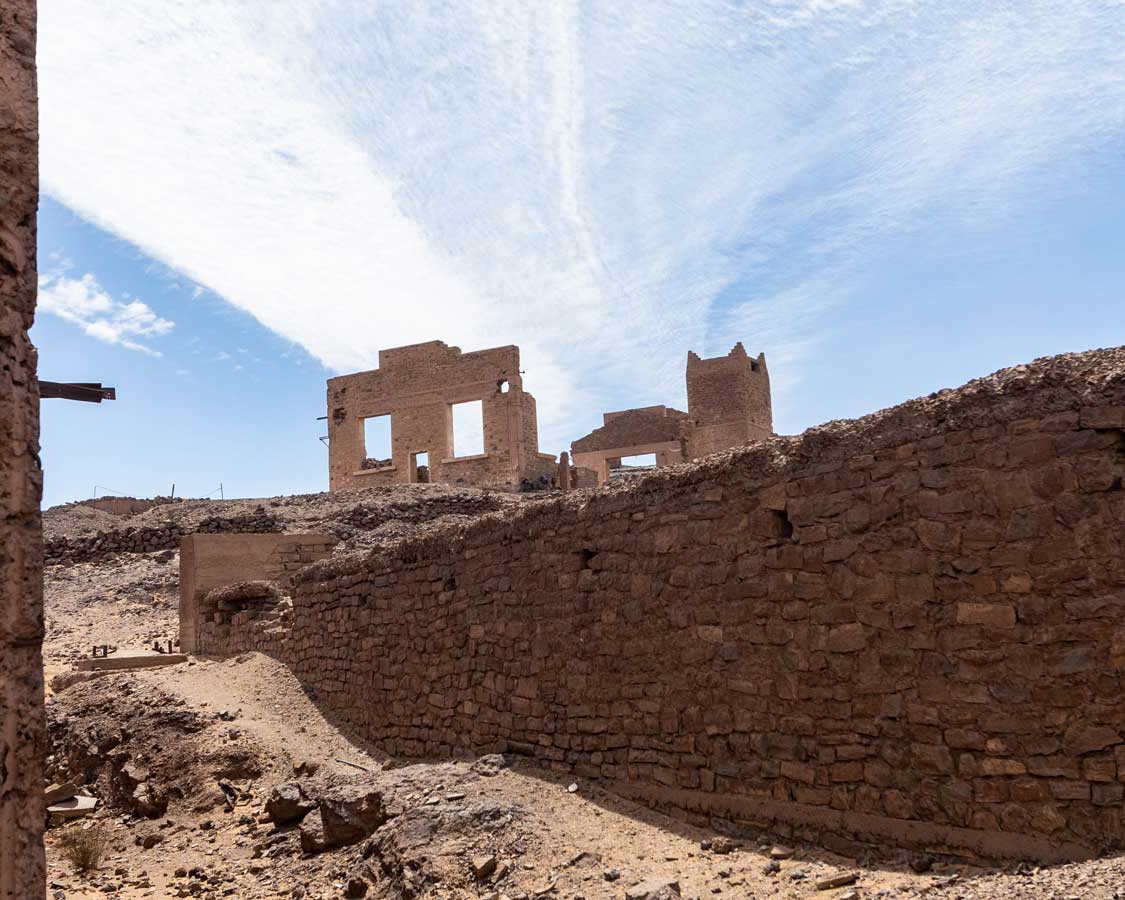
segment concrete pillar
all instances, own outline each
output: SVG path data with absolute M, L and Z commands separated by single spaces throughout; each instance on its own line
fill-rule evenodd
M 43 637 L 41 501 L 42 477 L 38 456 L 39 419 L 36 353 L 28 338 L 36 301 L 36 215 L 38 199 L 37 98 L 35 63 L 36 0 L 5 0 L 0 6 L 0 900 L 41 900 L 45 895 L 43 768 L 45 753 L 44 694 L 41 646 Z

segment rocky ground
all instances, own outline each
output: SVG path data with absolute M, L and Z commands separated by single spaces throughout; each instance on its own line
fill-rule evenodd
M 677 822 L 582 783 L 531 767 L 516 757 L 417 762 L 390 759 L 336 729 L 283 665 L 254 654 L 223 661 L 201 660 L 154 670 L 102 675 L 65 686 L 65 676 L 94 643 L 135 649 L 175 636 L 178 595 L 178 554 L 167 550 L 145 554 L 117 553 L 94 561 L 46 568 L 48 677 L 63 675 L 49 699 L 52 779 L 77 782 L 101 803 L 96 814 L 47 831 L 51 898 L 207 898 L 481 898 L 485 900 L 670 900 L 692 898 L 987 898 L 1125 898 L 1125 857 L 1060 866 L 987 868 L 878 850 L 865 859 L 847 859 L 814 847 L 787 845 L 783 835 L 723 835 Z M 286 531 L 327 530 L 348 535 L 340 552 L 373 546 L 439 520 L 454 488 L 415 487 L 256 501 L 191 501 L 122 520 L 84 507 L 55 508 L 45 517 L 49 533 L 71 537 L 136 525 L 136 519 L 175 515 L 178 522 L 236 515 L 263 505 L 284 520 Z M 95 872 L 78 874 L 60 852 L 67 833 L 92 827 L 105 829 L 109 847 Z M 496 495 L 499 509 L 533 499 Z

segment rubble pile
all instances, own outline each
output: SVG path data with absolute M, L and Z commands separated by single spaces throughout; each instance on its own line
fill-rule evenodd
M 527 502 L 526 497 L 502 491 L 443 485 L 404 485 L 361 490 L 249 500 L 193 500 L 158 498 L 136 515 L 116 514 L 84 501 L 53 507 L 44 513 L 44 548 L 46 565 L 68 565 L 99 560 L 121 553 L 151 553 L 178 548 L 183 536 L 196 533 L 287 533 L 316 532 L 332 534 L 341 540 L 339 552 L 366 550 L 408 537 L 432 526 L 454 522 L 467 522 L 485 514 L 518 507 Z

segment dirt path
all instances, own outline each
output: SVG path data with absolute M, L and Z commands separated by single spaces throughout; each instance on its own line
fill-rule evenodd
M 519 810 L 502 841 L 474 833 L 433 838 L 434 856 L 443 858 L 445 894 L 476 896 L 476 886 L 463 884 L 468 858 L 504 846 L 510 870 L 496 889 L 511 898 L 544 896 L 620 899 L 626 887 L 653 877 L 678 881 L 684 897 L 842 897 L 847 889 L 818 893 L 813 883 L 827 876 L 854 872 L 863 897 L 880 896 L 880 891 L 912 891 L 935 883 L 935 875 L 917 876 L 903 868 L 860 869 L 855 862 L 810 848 L 796 847 L 793 857 L 777 862 L 778 872 L 768 873 L 770 843 L 750 843 L 723 855 L 703 849 L 702 842 L 717 838 L 715 832 L 691 827 L 580 782 L 572 793 L 570 780 L 518 764 L 486 779 L 475 775 L 469 761 L 416 764 L 388 770 L 384 776 L 406 807 L 438 802 L 456 807 Z M 309 898 L 343 897 L 343 882 L 322 884 L 323 868 L 334 869 L 328 853 L 311 860 L 289 857 L 267 863 L 254 859 L 253 849 L 265 831 L 261 805 L 273 784 L 293 778 L 293 764 L 313 762 L 323 775 L 348 778 L 360 770 L 337 761 L 341 759 L 378 771 L 384 759 L 341 734 L 321 713 L 283 665 L 255 653 L 224 661 L 200 660 L 163 669 L 103 677 L 95 685 L 109 697 L 128 689 L 135 695 L 156 692 L 215 722 L 213 741 L 235 740 L 264 749 L 261 776 L 238 788 L 246 792 L 231 811 L 175 809 L 159 822 L 112 819 L 115 849 L 98 878 L 76 879 L 55 853 L 51 854 L 51 874 L 67 898 L 111 895 L 126 898 L 177 896 L 191 881 L 175 874 L 200 869 L 214 879 L 215 896 L 268 897 L 303 888 Z M 163 842 L 148 850 L 134 843 L 151 834 L 164 834 Z M 936 872 L 939 882 L 952 872 Z

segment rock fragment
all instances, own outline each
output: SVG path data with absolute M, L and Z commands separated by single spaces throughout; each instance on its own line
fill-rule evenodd
M 678 898 L 680 894 L 680 886 L 678 880 L 659 878 L 652 878 L 625 889 L 625 900 L 668 900 L 668 898 Z
M 854 873 L 842 873 L 817 880 L 815 884 L 817 890 L 822 891 L 829 890 L 854 884 L 858 880 L 858 875 Z

